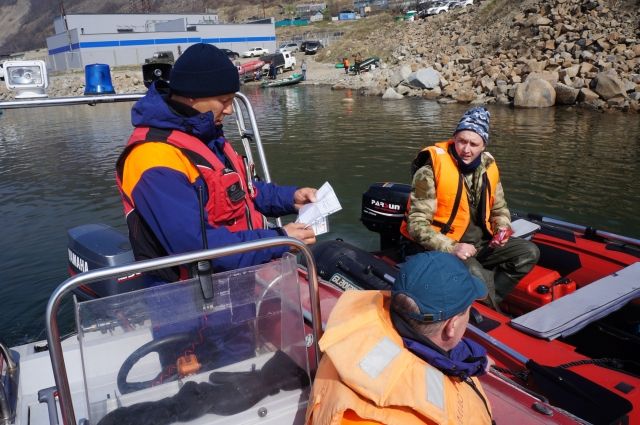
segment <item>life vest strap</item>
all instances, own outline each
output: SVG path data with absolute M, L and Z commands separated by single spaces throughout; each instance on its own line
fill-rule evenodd
M 459 177 L 456 195 L 453 206 L 451 214 L 446 224 L 443 224 L 439 222 L 435 221 L 431 223 L 441 227 L 440 232 L 445 235 L 451 231 L 451 226 L 454 221 L 457 214 L 459 208 L 462 195 L 463 181 L 463 177 L 461 173 L 458 173 Z

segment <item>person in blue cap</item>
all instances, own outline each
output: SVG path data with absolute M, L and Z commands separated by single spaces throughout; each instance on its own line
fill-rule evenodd
M 489 289 L 489 303 L 496 309 L 499 303 L 534 266 L 539 258 L 539 251 L 534 243 L 511 236 L 511 218 L 500 179 L 498 167 L 494 158 L 486 149 L 489 143 L 490 112 L 483 107 L 475 107 L 465 112 L 459 122 L 451 139 L 423 149 L 412 162 L 412 189 L 405 219 L 401 227 L 401 233 L 408 242 L 405 246 L 407 254 L 428 250 L 436 250 L 453 254 L 463 261 L 474 275 L 484 280 Z
M 330 314 L 325 332 L 319 342 L 323 354 L 315 379 L 307 410 L 306 423 L 316 425 L 341 424 L 363 424 L 464 423 L 489 424 L 493 421 L 489 402 L 477 377 L 486 372 L 489 362 L 484 347 L 463 336 L 467 326 L 472 302 L 487 296 L 485 283 L 472 275 L 462 262 L 451 254 L 434 251 L 411 256 L 400 268 L 400 273 L 391 291 L 345 291 Z

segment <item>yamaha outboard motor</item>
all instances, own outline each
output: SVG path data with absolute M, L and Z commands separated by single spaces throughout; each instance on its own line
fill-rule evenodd
M 109 226 L 102 224 L 86 224 L 68 230 L 68 255 L 69 259 L 68 268 L 70 276 L 87 271 L 105 267 L 128 264 L 135 260 L 127 236 Z M 138 274 L 100 281 L 79 287 L 74 293 L 82 300 L 92 299 L 126 292 L 147 287 L 148 283 L 143 275 Z
M 329 281 L 344 290 L 356 289 L 375 290 L 385 290 L 390 289 L 398 275 L 398 270 L 386 262 L 366 251 L 338 239 L 320 242 L 310 247 L 316 262 L 318 275 L 325 280 Z
M 361 215 L 361 220 L 367 229 L 380 234 L 380 250 L 385 250 L 396 247 L 400 238 L 400 226 L 404 218 L 411 189 L 411 185 L 396 183 L 374 183 L 369 188 L 362 196 Z

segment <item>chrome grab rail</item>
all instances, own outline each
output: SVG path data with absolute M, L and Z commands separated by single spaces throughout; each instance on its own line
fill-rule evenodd
M 135 93 L 133 94 L 123 94 L 105 95 L 83 96 L 65 97 L 55 98 L 45 98 L 26 100 L 19 100 L 0 102 L 0 109 L 14 109 L 36 107 L 63 106 L 78 105 L 84 104 L 93 105 L 100 103 L 105 103 L 128 102 L 135 101 L 143 97 L 146 93 Z
M 1 380 L 0 383 L 0 425 L 7 425 L 13 422 L 15 418 L 16 412 L 15 406 L 17 401 L 17 392 L 19 373 L 19 367 L 13 358 L 9 349 L 7 346 L 0 342 L 0 353 L 5 362 L 6 368 L 6 372 L 9 382 L 9 388 L 5 388 Z
M 66 425 L 76 425 L 76 421 L 64 359 L 58 324 L 57 315 L 63 297 L 79 286 L 109 278 L 129 275 L 135 272 L 143 272 L 226 256 L 259 249 L 263 249 L 278 246 L 290 246 L 300 251 L 305 258 L 308 273 L 307 277 L 309 285 L 312 321 L 313 345 L 316 353 L 313 371 L 317 370 L 319 347 L 318 342 L 322 333 L 317 271 L 315 262 L 310 250 L 302 241 L 288 237 L 278 237 L 267 239 L 257 240 L 220 248 L 206 250 L 152 259 L 121 266 L 116 266 L 85 272 L 67 279 L 56 288 L 48 301 L 46 313 L 46 322 L 47 338 L 55 382 L 58 390 L 60 407 L 62 414 L 62 423 Z
M 240 136 L 244 140 L 245 135 L 250 135 L 255 143 L 262 171 L 264 175 L 263 178 L 267 183 L 271 182 L 270 174 L 258 127 L 257 121 L 252 107 L 247 96 L 237 91 L 234 101 L 234 110 L 236 114 L 236 122 Z M 240 106 L 241 102 L 248 113 L 249 122 L 252 129 L 250 132 L 246 129 L 244 115 Z M 250 161 L 253 162 L 250 147 L 245 146 L 245 150 Z M 283 226 L 280 218 L 276 218 L 276 222 L 279 227 Z

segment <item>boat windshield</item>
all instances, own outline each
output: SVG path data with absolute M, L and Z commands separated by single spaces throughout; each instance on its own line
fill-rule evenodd
M 210 275 L 214 297 L 204 300 L 201 282 L 198 278 L 76 304 L 76 314 L 89 422 L 100 425 L 117 424 L 125 417 L 132 423 L 131 416 L 140 415 L 140 423 L 154 422 L 151 418 L 169 415 L 172 420 L 162 419 L 162 423 L 178 422 L 217 423 L 251 423 L 256 420 L 277 423 L 293 423 L 304 415 L 309 387 L 309 370 L 295 256 L 288 255 L 278 261 L 239 270 Z

